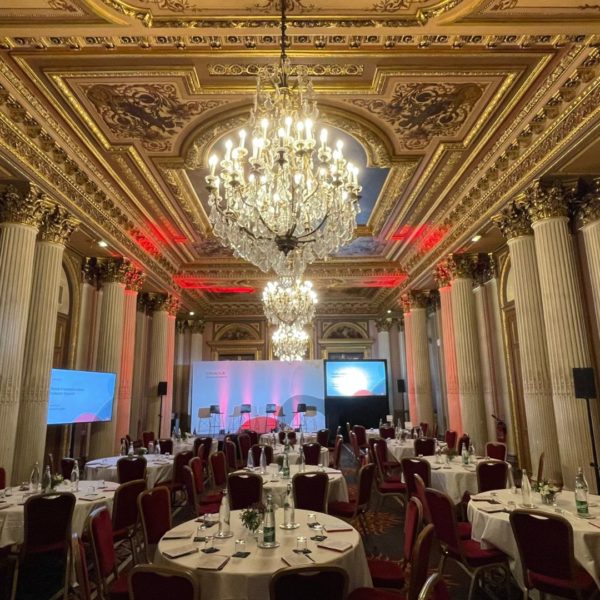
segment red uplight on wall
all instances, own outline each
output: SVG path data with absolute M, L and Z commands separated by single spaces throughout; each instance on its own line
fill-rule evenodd
M 173 278 L 174 283 L 184 289 L 192 289 L 215 293 L 236 294 L 240 294 L 255 293 L 255 288 L 248 286 L 225 286 L 216 284 L 213 282 L 208 282 L 198 277 L 192 276 L 179 275 Z
M 392 288 L 397 286 L 406 280 L 408 276 L 407 274 L 400 274 L 402 275 L 382 276 L 367 278 L 361 283 L 362 287 L 383 288 Z
M 428 252 L 435 248 L 443 239 L 447 233 L 447 229 L 440 227 L 427 224 L 423 224 L 418 226 L 406 225 L 401 226 L 390 238 L 397 241 L 410 240 L 409 243 L 415 245 L 420 252 Z

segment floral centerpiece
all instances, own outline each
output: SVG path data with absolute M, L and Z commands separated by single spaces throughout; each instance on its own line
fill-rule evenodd
M 52 475 L 51 484 L 52 489 L 54 489 L 63 483 L 64 477 L 60 474 L 57 473 Z
M 557 494 L 562 490 L 557 486 L 551 483 L 546 480 L 541 480 L 538 482 L 533 482 L 532 487 L 533 491 L 540 493 L 541 497 L 543 503 L 550 505 L 554 502 Z
M 255 534 L 258 530 L 262 522 L 264 515 L 264 507 L 260 504 L 258 505 L 253 505 L 241 511 L 240 517 L 243 525 L 251 532 Z

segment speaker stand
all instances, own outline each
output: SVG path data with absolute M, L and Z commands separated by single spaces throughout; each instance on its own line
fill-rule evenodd
M 161 439 L 162 416 L 163 408 L 163 395 L 160 395 L 159 413 L 158 416 L 158 432 L 157 439 Z

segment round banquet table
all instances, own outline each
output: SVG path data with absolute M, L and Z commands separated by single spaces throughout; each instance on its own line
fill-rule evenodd
M 472 525 L 472 538 L 480 542 L 483 549 L 492 545 L 507 553 L 511 560 L 511 568 L 517 581 L 522 584 L 522 572 L 517 545 L 510 524 L 507 510 L 508 502 L 513 501 L 518 507 L 522 500 L 521 492 L 515 493 L 508 489 L 495 491 L 493 498 L 489 492 L 473 496 L 468 506 L 468 517 Z M 576 516 L 574 496 L 573 492 L 563 491 L 557 497 L 557 505 L 572 526 L 575 558 L 600 587 L 600 496 L 589 495 L 591 520 L 582 519 Z M 501 503 L 505 510 L 491 513 L 485 512 L 484 499 L 491 499 Z M 536 505 L 534 509 L 554 514 L 554 507 L 542 504 L 540 494 L 532 493 L 533 501 Z
M 34 494 L 24 491 L 20 491 L 18 487 L 12 487 L 10 496 L 3 495 L 0 499 L 0 547 L 23 543 L 24 537 L 24 514 L 23 505 L 28 497 Z M 101 504 L 105 504 L 112 511 L 114 492 L 118 486 L 110 481 L 101 485 L 94 481 L 79 481 L 79 491 L 75 492 L 76 502 L 74 509 L 72 521 L 72 531 L 81 536 L 87 517 L 92 510 Z M 59 492 L 71 491 L 70 485 L 61 484 L 54 489 Z
M 288 455 L 289 464 L 292 465 L 298 464 L 300 459 L 300 453 L 297 445 L 296 445 L 289 450 Z M 322 446 L 320 452 L 320 464 L 324 466 L 329 466 L 329 452 L 328 448 Z M 274 460 L 280 462 L 280 458 L 283 454 L 286 447 L 280 444 L 276 444 L 273 448 Z
M 218 554 L 231 557 L 220 571 L 202 570 L 202 564 L 207 555 L 199 551 L 172 560 L 163 554 L 171 549 L 190 544 L 202 549 L 203 543 L 196 544 L 192 540 L 196 534 L 199 523 L 193 520 L 180 525 L 169 532 L 189 534 L 189 539 L 161 540 L 157 549 L 155 563 L 189 569 L 193 572 L 199 583 L 203 594 L 214 600 L 264 600 L 269 597 L 269 585 L 272 574 L 288 565 L 281 560 L 283 555 L 293 555 L 297 536 L 307 536 L 310 555 L 316 565 L 339 566 L 349 574 L 349 592 L 358 587 L 373 587 L 361 538 L 357 531 L 345 522 L 326 514 L 316 513 L 320 524 L 344 527 L 350 531 L 329 533 L 327 541 L 338 541 L 350 543 L 352 547 L 343 553 L 317 547 L 317 542 L 309 539 L 315 532 L 306 525 L 308 511 L 295 510 L 295 518 L 301 527 L 290 531 L 276 527 L 276 540 L 280 543 L 279 547 L 271 549 L 258 548 L 255 540 L 241 524 L 240 511 L 232 511 L 230 523 L 233 536 L 223 540 L 214 539 L 214 546 L 218 548 Z M 245 558 L 233 558 L 237 538 L 246 538 L 246 550 L 251 554 Z M 283 521 L 283 509 L 278 509 L 275 516 L 278 526 Z M 217 530 L 216 524 L 212 529 Z
M 183 451 L 193 451 L 195 437 L 191 437 L 186 440 L 174 441 L 173 444 L 173 455 Z M 217 452 L 218 448 L 218 439 L 213 437 L 211 447 L 210 454 Z
M 431 487 L 448 494 L 456 505 L 460 502 L 465 492 L 469 492 L 472 495 L 478 493 L 478 488 L 475 464 L 463 465 L 459 456 L 449 463 L 437 464 L 435 456 L 419 457 L 423 458 L 429 462 L 431 466 Z
M 144 456 L 147 461 L 146 477 L 147 481 L 147 486 L 151 488 L 164 481 L 168 481 L 172 479 L 173 464 L 173 456 L 169 455 L 155 454 L 148 454 Z M 118 477 L 116 463 L 122 456 L 118 456 L 90 461 L 85 465 L 85 479 L 89 480 L 118 482 Z
M 298 471 L 298 465 L 290 465 L 290 479 L 284 479 L 279 476 L 274 476 L 274 472 L 279 471 L 279 466 L 274 463 L 267 467 L 267 474 L 261 475 L 258 468 L 254 468 L 253 472 L 261 476 L 263 480 L 263 500 L 266 504 L 266 495 L 271 493 L 275 506 L 283 506 L 287 491 L 287 485 L 291 483 L 293 477 Z M 329 482 L 328 501 L 341 501 L 345 502 L 349 501 L 347 485 L 345 479 L 340 471 L 326 467 L 324 471 L 328 474 Z M 305 473 L 315 472 L 318 471 L 319 467 L 310 465 L 305 465 Z M 237 471 L 240 472 L 248 472 L 246 471 Z
M 410 440 L 402 442 L 398 440 L 394 439 L 387 439 L 386 442 L 387 448 L 389 455 L 393 456 L 397 461 L 400 461 L 404 458 L 411 458 L 415 456 L 414 451 L 414 440 Z
M 316 432 L 304 432 L 303 435 L 304 443 L 313 443 L 317 441 L 317 436 Z M 265 433 L 261 434 L 259 440 L 261 444 L 272 445 L 273 433 Z M 296 431 L 296 437 L 298 444 L 300 439 L 300 433 Z M 275 437 L 278 444 L 278 433 L 275 433 Z

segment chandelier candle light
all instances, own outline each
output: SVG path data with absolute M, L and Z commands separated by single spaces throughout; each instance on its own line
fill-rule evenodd
M 272 338 L 274 355 L 283 361 L 302 361 L 308 349 L 309 335 L 300 326 L 294 325 L 281 324 L 273 334 Z
M 246 130 L 240 131 L 237 145 L 229 138 L 225 143 L 225 155 L 221 160 L 214 154 L 209 159 L 210 174 L 205 177 L 209 194 L 210 218 L 216 235 L 239 256 L 266 272 L 273 270 L 277 275 L 300 277 L 308 264 L 326 257 L 351 240 L 356 223 L 361 189 L 357 177 L 358 169 L 344 159 L 342 142 L 338 141 L 334 149 L 329 146 L 327 129 L 322 129 L 317 139 L 315 135 L 315 124 L 318 114 L 312 86 L 305 67 L 297 65 L 295 78 L 290 77 L 290 63 L 285 51 L 287 46 L 285 2 L 281 2 L 281 53 L 279 65 L 263 67 L 259 73 L 254 106 L 248 124 L 253 138 L 247 141 Z
M 278 326 L 282 324 L 290 325 L 295 324 L 300 328 L 314 319 L 317 296 L 310 281 L 303 281 L 289 277 L 282 277 L 280 280 L 269 282 L 263 292 L 263 302 L 265 315 L 271 324 Z

